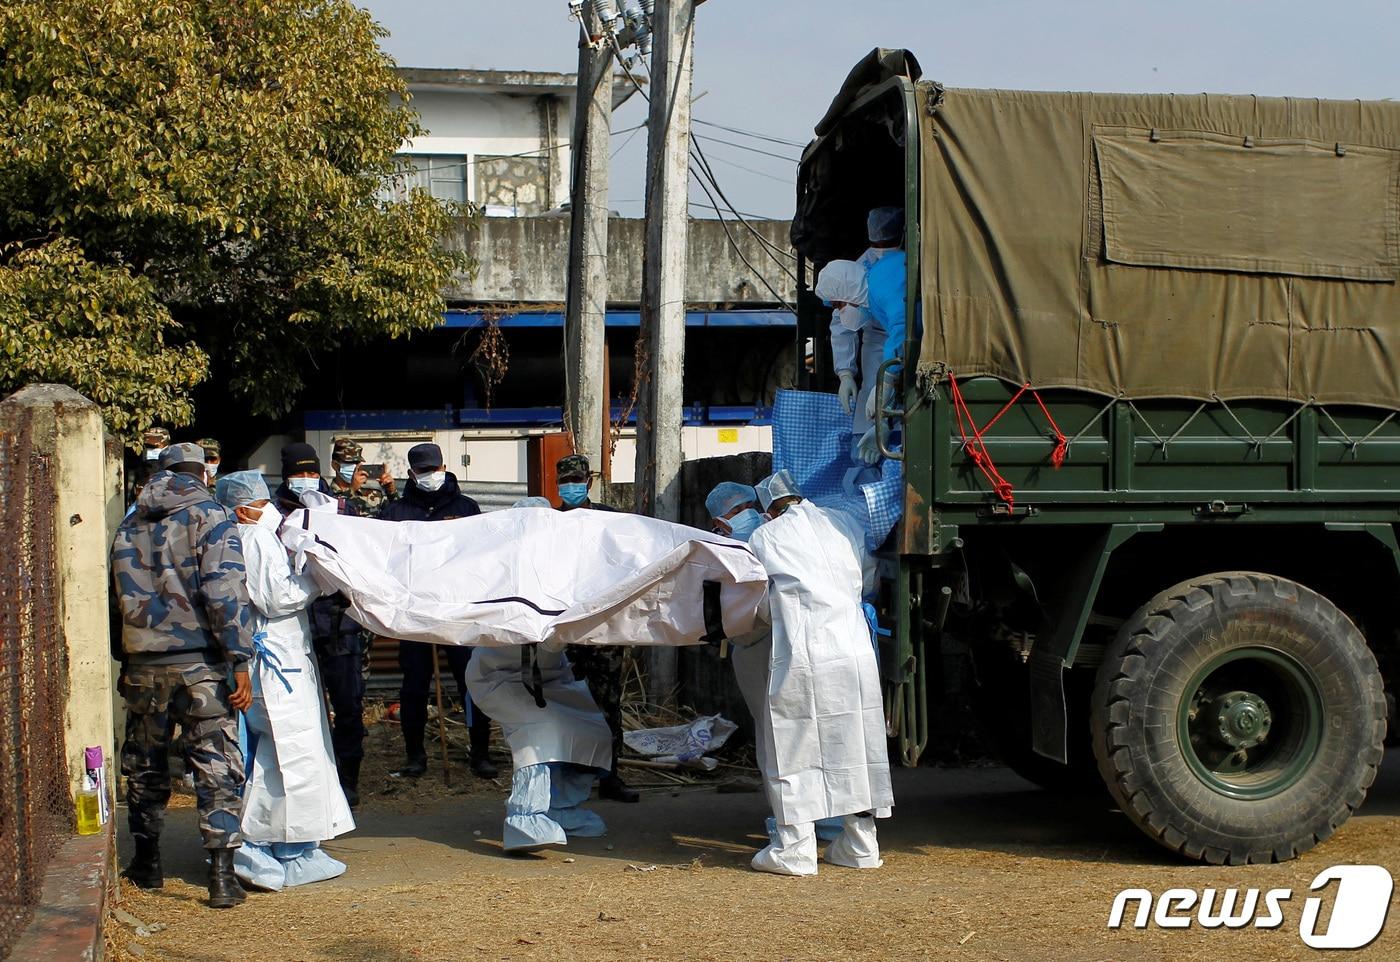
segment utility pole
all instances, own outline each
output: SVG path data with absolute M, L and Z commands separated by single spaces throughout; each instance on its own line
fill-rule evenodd
M 646 205 L 646 243 L 643 268 L 642 337 L 645 343 L 645 383 L 640 386 L 637 426 L 636 500 L 637 512 L 673 521 L 680 521 L 680 488 L 688 212 L 689 139 L 694 37 L 695 0 L 656 0 L 651 26 L 654 46 L 651 64 Z M 648 683 L 650 699 L 659 704 L 671 697 L 676 681 L 676 649 L 659 645 L 653 648 Z
M 610 131 L 612 106 L 612 51 L 604 34 L 605 28 L 591 3 L 579 11 L 580 31 L 577 98 L 572 148 L 571 231 L 565 327 L 566 429 L 571 433 L 575 452 L 585 455 L 595 471 L 603 469 L 607 418 L 604 333 L 608 290 L 608 208 Z

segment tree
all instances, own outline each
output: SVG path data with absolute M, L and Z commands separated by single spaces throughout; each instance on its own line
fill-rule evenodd
M 389 199 L 395 152 L 405 139 L 421 132 L 392 61 L 377 45 L 384 31 L 348 0 L 10 0 L 0 8 L 0 389 L 42 379 L 68 383 L 103 406 L 110 428 L 131 442 L 148 421 L 189 422 L 192 388 L 216 369 L 228 379 L 228 392 L 258 414 L 281 415 L 293 405 L 307 358 L 347 340 L 403 335 L 440 324 L 443 286 L 467 259 L 438 243 L 460 211 L 415 190 L 400 202 Z

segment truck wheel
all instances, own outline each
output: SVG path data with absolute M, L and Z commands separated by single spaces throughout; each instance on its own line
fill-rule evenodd
M 1091 712 L 1094 751 L 1102 777 L 1122 811 L 1147 834 L 1173 851 L 1218 865 L 1289 860 L 1331 836 L 1362 803 L 1382 757 L 1387 708 L 1376 660 L 1352 621 L 1325 598 L 1294 582 L 1264 574 L 1233 572 L 1207 576 L 1180 584 L 1151 600 L 1125 624 L 1109 648 L 1094 691 Z

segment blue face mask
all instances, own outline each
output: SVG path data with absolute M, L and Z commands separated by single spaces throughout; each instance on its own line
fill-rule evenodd
M 352 483 L 358 465 L 353 463 L 339 465 L 338 474 L 341 481 L 347 484 Z
M 560 496 L 564 503 L 573 506 L 581 505 L 588 500 L 588 491 L 589 485 L 585 482 L 560 483 L 558 487 Z
M 763 522 L 763 517 L 756 509 L 748 508 L 731 518 L 727 522 L 732 530 L 728 537 L 747 543 L 753 533 Z
M 288 488 L 295 494 L 299 496 L 306 493 L 319 490 L 319 479 L 312 477 L 295 477 L 287 479 Z

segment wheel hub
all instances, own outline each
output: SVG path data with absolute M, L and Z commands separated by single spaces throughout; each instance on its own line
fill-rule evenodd
M 1207 729 L 1222 746 L 1238 751 L 1245 750 L 1258 746 L 1266 740 L 1273 723 L 1272 713 L 1266 701 L 1259 695 L 1245 691 L 1231 691 L 1209 700 L 1208 709 L 1212 720 Z

